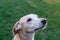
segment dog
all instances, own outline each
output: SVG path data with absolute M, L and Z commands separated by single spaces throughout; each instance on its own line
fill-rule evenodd
M 16 23 L 13 28 L 13 30 L 14 38 L 11 40 L 34 40 L 34 36 L 36 31 L 43 29 L 45 29 L 47 24 L 47 19 L 45 18 L 40 18 L 35 14 L 29 14 L 24 16 L 17 22 Z

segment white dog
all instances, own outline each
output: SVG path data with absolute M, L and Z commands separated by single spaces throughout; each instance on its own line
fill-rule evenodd
M 14 25 L 13 30 L 14 36 L 13 40 L 34 40 L 34 36 L 35 32 L 36 31 L 40 29 L 45 29 L 46 27 L 47 22 L 46 24 L 46 18 L 37 18 L 39 17 L 35 14 L 30 14 L 25 16 L 24 16 Z

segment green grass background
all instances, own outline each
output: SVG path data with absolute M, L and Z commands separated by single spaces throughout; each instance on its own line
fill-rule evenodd
M 12 32 L 13 25 L 14 25 L 16 21 L 17 21 L 23 16 L 27 14 L 33 13 L 38 15 L 40 17 L 46 17 L 48 21 L 48 24 L 46 29 L 44 30 L 42 30 L 38 32 L 36 32 L 35 39 L 36 40 L 60 40 L 60 0 L 0 0 L 0 40 L 12 40 L 13 37 Z

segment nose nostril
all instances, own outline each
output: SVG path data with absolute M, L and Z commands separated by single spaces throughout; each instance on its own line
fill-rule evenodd
M 44 18 L 41 22 L 44 24 L 46 24 L 46 20 Z

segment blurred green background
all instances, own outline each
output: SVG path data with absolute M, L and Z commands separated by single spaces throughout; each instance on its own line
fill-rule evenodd
M 0 40 L 12 40 L 13 36 L 12 31 L 13 26 L 16 22 L 17 21 L 23 16 L 27 14 L 33 13 L 38 15 L 39 17 L 43 17 L 47 18 L 48 22 L 47 28 L 44 30 L 42 30 L 38 32 L 36 32 L 35 39 L 36 40 L 60 40 L 60 0 L 0 0 Z

